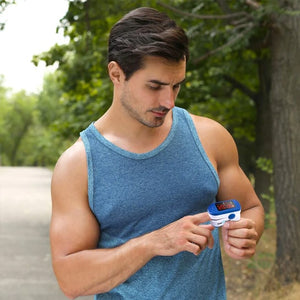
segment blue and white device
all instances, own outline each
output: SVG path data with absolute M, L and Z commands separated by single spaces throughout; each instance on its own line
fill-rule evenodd
M 240 217 L 241 207 L 238 201 L 234 199 L 230 199 L 232 200 L 227 200 L 213 203 L 209 205 L 208 210 L 209 215 L 211 219 L 211 224 L 215 227 L 219 227 L 223 226 L 226 221 L 236 221 L 240 220 Z

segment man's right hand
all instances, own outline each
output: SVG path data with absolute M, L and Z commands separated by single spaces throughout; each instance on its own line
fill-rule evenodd
M 154 251 L 153 256 L 171 256 L 183 251 L 187 251 L 197 255 L 201 253 L 206 247 L 213 248 L 214 240 L 211 232 L 214 228 L 211 224 L 202 224 L 210 220 L 207 212 L 184 217 L 180 219 L 146 235 L 145 237 Z

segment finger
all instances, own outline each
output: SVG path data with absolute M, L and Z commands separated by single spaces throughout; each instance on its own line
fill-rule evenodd
M 258 239 L 258 235 L 257 231 L 253 228 L 250 229 L 246 228 L 242 228 L 240 229 L 225 229 L 226 234 L 226 238 L 230 237 L 234 238 L 247 239 L 253 240 L 256 242 Z
M 193 232 L 192 230 L 192 235 L 189 236 L 190 241 L 197 244 L 201 246 L 201 248 L 209 247 L 211 249 L 213 248 L 214 242 L 213 236 L 211 232 L 211 227 L 214 227 L 210 225 L 202 225 L 194 228 Z
M 253 229 L 249 229 L 243 228 L 242 229 L 238 229 L 228 230 L 227 235 L 230 237 L 241 238 L 252 239 L 257 240 L 258 236 L 257 232 Z
M 225 222 L 224 226 L 222 227 L 229 229 L 234 229 L 245 228 L 252 229 L 250 228 L 255 228 L 255 224 L 252 220 L 248 219 L 241 218 L 239 221 L 231 221 Z
M 212 235 L 211 238 L 208 239 L 207 243 L 207 247 L 211 249 L 213 249 L 214 243 L 214 239 Z
M 194 254 L 194 255 L 198 255 L 207 247 L 203 245 L 203 243 L 198 241 L 198 243 L 193 242 L 189 242 L 187 245 L 186 250 Z
M 210 220 L 210 218 L 207 212 L 203 212 L 205 213 L 200 213 L 192 216 L 192 219 L 194 223 L 198 225 L 204 223 L 209 222 Z
M 239 249 L 254 248 L 256 247 L 256 241 L 252 239 L 246 239 L 236 238 L 228 237 L 227 241 L 229 245 L 230 245 L 234 247 Z
M 195 255 L 199 255 L 203 249 L 197 244 L 190 242 L 189 242 L 186 248 L 186 251 L 193 253 Z
M 244 259 L 252 257 L 255 253 L 255 248 L 241 248 L 243 249 L 237 248 L 227 243 L 225 245 L 225 250 L 227 254 L 231 257 L 235 259 Z
M 212 225 L 210 224 L 202 224 L 198 225 L 198 227 L 202 227 L 207 229 L 211 231 L 212 231 L 216 228 Z

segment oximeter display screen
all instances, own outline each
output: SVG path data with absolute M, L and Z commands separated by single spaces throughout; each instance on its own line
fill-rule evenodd
M 233 208 L 235 207 L 235 203 L 234 205 L 233 201 L 223 201 L 225 202 L 217 203 L 215 204 L 218 210 L 218 211 L 222 211 L 228 209 Z

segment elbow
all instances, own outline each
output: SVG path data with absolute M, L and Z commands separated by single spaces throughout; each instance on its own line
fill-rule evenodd
M 56 277 L 57 279 L 58 284 L 63 294 L 69 299 L 75 299 L 78 297 L 96 294 L 100 293 L 104 293 L 110 290 L 107 286 L 98 285 L 97 288 L 87 287 L 85 287 L 79 284 L 78 280 L 73 280 L 75 279 L 69 278 L 65 273 L 65 276 L 61 275 Z
M 104 293 L 110 290 L 115 287 L 110 279 L 98 282 L 93 282 L 89 281 L 86 277 L 86 272 L 80 272 L 78 267 L 70 266 L 66 259 L 57 259 L 52 262 L 55 275 L 59 286 L 64 295 L 69 299 L 75 299 L 81 296 L 92 295 L 100 293 Z
M 64 294 L 67 298 L 72 300 L 77 298 L 78 297 L 74 296 L 68 294 L 64 292 Z
M 64 283 L 60 283 L 59 281 L 59 286 L 64 295 L 69 299 L 76 299 L 77 297 L 91 295 L 97 293 L 105 293 L 111 290 L 111 288 L 105 286 L 105 287 L 98 286 L 97 291 L 89 292 L 77 289 L 74 285 Z
M 76 289 L 70 287 L 70 286 L 67 285 L 62 283 L 59 283 L 60 288 L 64 295 L 69 299 L 75 299 L 81 295 L 75 290 Z
M 60 257 L 55 259 L 53 257 L 52 261 L 52 265 L 54 273 L 55 276 L 59 287 L 63 294 L 69 299 L 75 299 L 80 296 L 82 296 L 80 289 L 80 285 L 78 283 L 78 279 L 71 274 L 77 273 L 69 267 L 68 262 L 65 257 Z
M 58 272 L 57 268 L 54 268 L 54 272 L 56 276 L 57 282 L 63 294 L 69 299 L 75 299 L 80 296 L 82 296 L 77 285 L 67 273 L 63 272 Z

